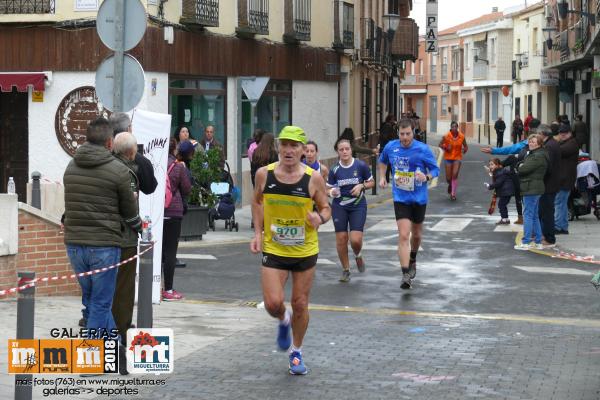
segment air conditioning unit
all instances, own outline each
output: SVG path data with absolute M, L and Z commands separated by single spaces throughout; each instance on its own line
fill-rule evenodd
M 450 89 L 450 88 L 449 84 L 443 84 L 442 83 L 441 88 L 442 93 L 449 93 Z
M 544 10 L 544 16 L 547 20 L 551 20 L 553 17 L 552 7 L 550 4 L 546 4 Z

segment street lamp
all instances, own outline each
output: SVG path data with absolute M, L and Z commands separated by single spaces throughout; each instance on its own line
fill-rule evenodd
M 552 32 L 556 32 L 558 30 L 554 27 L 546 27 L 548 28 L 543 28 L 542 31 L 547 33 L 548 38 L 547 36 L 546 42 L 545 40 L 548 50 L 552 50 L 553 45 Z
M 392 45 L 395 33 L 400 23 L 400 16 L 397 14 L 385 14 L 382 18 L 385 32 L 386 30 L 389 45 L 390 53 L 391 54 Z M 394 78 L 397 74 L 397 68 L 396 63 L 392 55 L 392 69 L 391 73 L 388 78 L 388 100 L 389 108 L 388 112 L 392 112 L 391 108 L 393 108 L 393 113 L 396 114 L 396 107 L 394 85 Z
M 564 20 L 568 14 L 576 14 L 581 15 L 587 17 L 590 21 L 591 25 L 595 25 L 595 15 L 587 12 L 575 10 L 569 10 L 569 6 L 567 0 L 558 0 L 557 2 L 558 14 L 560 19 Z
M 390 43 L 393 41 L 394 35 L 399 25 L 400 21 L 400 16 L 397 14 L 386 14 L 382 16 L 384 28 L 388 35 L 388 39 Z

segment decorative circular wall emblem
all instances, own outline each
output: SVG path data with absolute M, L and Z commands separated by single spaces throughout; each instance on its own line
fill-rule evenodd
M 55 129 L 58 140 L 62 147 L 69 155 L 73 156 L 78 147 L 86 141 L 86 130 L 89 122 L 99 117 L 108 118 L 111 114 L 109 110 L 105 109 L 96 96 L 95 88 L 91 86 L 83 86 L 75 89 L 65 96 L 58 107 L 55 118 Z

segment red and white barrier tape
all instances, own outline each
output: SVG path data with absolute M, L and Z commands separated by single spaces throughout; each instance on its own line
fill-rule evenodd
M 153 248 L 155 242 L 152 242 L 148 248 L 137 254 L 127 259 L 113 265 L 92 270 L 80 273 L 74 273 L 69 275 L 55 276 L 51 277 L 35 278 L 23 285 L 4 290 L 0 290 L 0 296 L 4 296 L 10 294 L 29 288 L 34 287 L 37 282 L 45 282 L 72 279 L 85 276 L 89 276 L 117 268 L 134 260 Z
M 595 260 L 593 255 L 587 256 L 583 256 L 572 253 L 562 252 L 564 251 L 560 251 L 551 257 L 556 258 L 565 259 L 567 260 L 583 262 L 595 264 L 599 264 L 600 266 L 600 261 L 596 260 Z

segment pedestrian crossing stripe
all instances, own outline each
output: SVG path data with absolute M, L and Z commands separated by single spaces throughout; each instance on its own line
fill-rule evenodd
M 326 265 L 336 265 L 336 263 L 331 261 L 331 260 L 324 258 L 318 258 L 317 260 L 317 264 Z
M 446 232 L 459 232 L 465 229 L 473 220 L 472 218 L 444 218 L 436 224 L 430 228 L 431 231 Z
M 204 254 L 177 254 L 177 258 L 181 259 L 202 260 L 216 260 L 217 258 L 212 255 Z

